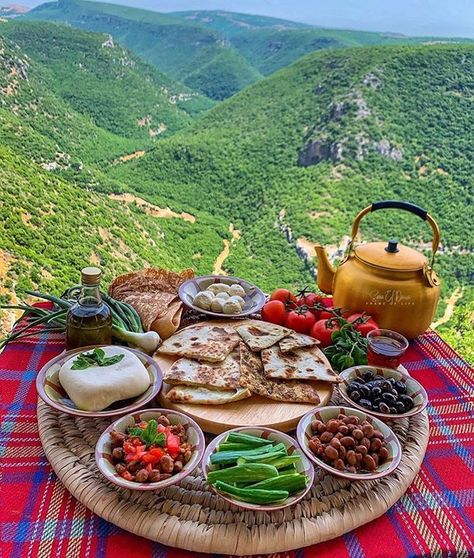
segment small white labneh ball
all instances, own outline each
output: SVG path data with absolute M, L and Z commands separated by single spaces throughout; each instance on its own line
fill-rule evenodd
M 196 306 L 205 310 L 209 310 L 211 304 L 214 299 L 214 295 L 210 292 L 204 291 L 200 291 L 202 292 L 197 293 L 193 300 L 193 304 Z
M 218 292 L 220 293 L 216 294 L 216 298 L 218 298 L 224 301 L 230 298 L 230 297 L 229 293 L 225 292 Z
M 209 285 L 206 290 L 210 291 L 215 294 L 221 293 L 223 292 L 228 293 L 230 288 L 229 285 L 222 283 L 216 283 Z
M 225 301 L 221 298 L 215 297 L 217 298 L 214 298 L 211 304 L 210 309 L 212 312 L 221 313 L 223 312 L 223 304 L 227 301 Z
M 242 310 L 244 308 L 245 304 L 245 303 L 244 299 L 240 296 L 234 295 L 235 296 L 231 296 L 228 300 L 237 302 Z
M 233 314 L 240 313 L 241 311 L 241 307 L 239 303 L 237 301 L 229 299 L 229 300 L 225 301 L 223 307 L 223 312 L 226 314 Z
M 229 294 L 232 296 L 237 295 L 235 296 L 243 297 L 247 294 L 246 293 L 242 286 L 238 284 L 234 284 L 230 286 L 229 290 Z

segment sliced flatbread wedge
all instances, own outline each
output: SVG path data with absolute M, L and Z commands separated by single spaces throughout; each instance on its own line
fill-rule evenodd
M 212 390 L 202 387 L 196 387 L 179 385 L 174 387 L 166 393 L 166 398 L 170 401 L 177 403 L 215 405 L 225 404 L 251 397 L 251 391 L 245 388 L 240 388 L 233 390 Z
M 265 377 L 268 379 L 299 380 L 324 381 L 336 383 L 340 381 L 339 377 L 332 369 L 323 353 L 316 347 L 296 350 L 292 352 L 283 353 L 280 349 L 278 344 L 262 351 L 262 360 L 264 368 Z
M 240 357 L 239 348 L 237 347 L 226 357 L 224 361 L 216 363 L 204 362 L 187 358 L 179 358 L 164 374 L 164 380 L 167 384 L 174 385 L 185 385 L 227 390 L 235 389 L 240 387 L 239 379 L 240 377 Z
M 243 343 L 240 344 L 241 364 L 241 371 L 240 382 L 241 386 L 248 389 L 255 394 L 278 401 L 291 402 L 311 403 L 316 405 L 320 403 L 320 399 L 316 389 L 311 383 L 307 383 L 295 381 L 273 380 L 265 378 L 262 361 L 259 355 L 252 351 Z
M 232 327 L 221 326 L 217 325 L 201 326 L 197 325 L 183 329 L 164 341 L 157 351 L 160 354 L 174 355 L 212 362 L 222 362 L 227 356 L 239 343 L 239 337 Z
M 319 344 L 319 341 L 307 335 L 295 332 L 292 332 L 290 335 L 284 338 L 279 341 L 280 350 L 284 353 L 293 351 L 297 349 L 305 348 L 309 347 L 313 347 Z
M 236 327 L 236 331 L 252 351 L 258 352 L 275 344 L 285 337 L 291 334 L 291 330 L 277 325 L 265 322 L 259 322 L 253 321 L 253 322 Z

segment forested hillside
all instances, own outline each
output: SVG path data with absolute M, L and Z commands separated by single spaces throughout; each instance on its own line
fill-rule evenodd
M 423 47 L 382 47 L 313 54 L 218 106 L 189 129 L 161 142 L 141 159 L 112 169 L 108 175 L 129 183 L 134 176 L 137 191 L 153 199 L 168 199 L 174 208 L 182 209 L 188 203 L 204 209 L 212 202 L 213 211 L 230 219 L 243 230 L 242 237 L 227 262 L 227 270 L 253 279 L 267 288 L 275 285 L 272 262 L 277 262 L 279 282 L 285 284 L 294 282 L 294 269 L 280 260 L 277 237 L 299 243 L 299 254 L 312 253 L 305 240 L 331 244 L 336 252 L 342 237 L 350 232 L 350 224 L 356 212 L 372 202 L 384 198 L 406 199 L 426 207 L 439 222 L 443 235 L 443 247 L 438 259 L 438 269 L 443 277 L 445 297 L 461 284 L 464 304 L 473 297 L 474 240 L 465 227 L 474 220 L 473 178 L 474 128 L 474 48 L 463 46 L 427 46 Z M 430 232 L 424 223 L 408 214 L 388 211 L 371 216 L 363 226 L 363 239 L 396 237 L 428 251 Z
M 63 22 L 82 29 L 110 33 L 114 38 L 170 76 L 214 99 L 222 100 L 269 74 L 292 63 L 305 54 L 322 49 L 384 44 L 434 44 L 441 41 L 433 37 L 415 38 L 396 34 L 317 28 L 303 24 L 269 17 L 221 11 L 192 11 L 164 14 L 117 5 L 77 0 L 60 0 L 43 4 L 28 12 L 26 17 L 30 18 Z M 441 42 L 459 42 L 462 40 L 442 38 Z M 462 38 L 463 42 L 473 41 Z
M 213 99 L 224 99 L 262 77 L 260 73 L 226 42 L 220 34 L 215 31 L 182 19 L 159 13 L 118 5 L 78 0 L 61 0 L 43 4 L 27 13 L 27 18 L 62 22 L 91 31 L 110 33 L 113 38 L 170 76 Z

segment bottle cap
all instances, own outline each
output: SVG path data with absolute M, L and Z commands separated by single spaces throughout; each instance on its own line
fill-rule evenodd
M 102 273 L 100 269 L 96 267 L 86 267 L 81 270 L 81 283 L 84 285 L 89 285 L 94 286 L 100 284 L 101 274 Z

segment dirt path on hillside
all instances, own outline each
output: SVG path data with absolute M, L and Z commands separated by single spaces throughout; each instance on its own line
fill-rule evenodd
M 344 253 L 346 252 L 348 245 L 351 240 L 349 236 L 343 236 L 343 237 L 339 245 L 328 245 L 324 247 L 328 255 L 329 260 L 333 263 L 336 258 L 341 258 Z M 304 237 L 302 237 L 297 239 L 296 244 L 298 248 L 304 252 L 309 260 L 313 260 L 316 256 L 314 246 L 318 244 L 318 243 L 313 242 Z
M 454 312 L 455 306 L 458 301 L 462 296 L 463 292 L 462 288 L 458 287 L 453 292 L 447 301 L 445 311 L 442 317 L 441 317 L 435 322 L 430 326 L 434 330 L 440 326 L 448 322 L 452 317 Z
M 113 163 L 116 164 L 129 161 L 135 159 L 143 157 L 145 155 L 145 151 L 141 150 L 139 150 L 132 153 L 121 156 L 114 160 Z
M 143 199 L 128 193 L 122 194 L 109 194 L 110 198 L 116 201 L 122 202 L 127 204 L 134 203 L 145 211 L 145 213 L 151 216 L 161 218 L 178 218 L 193 224 L 196 220 L 195 216 L 185 212 L 179 213 L 172 211 L 169 207 L 165 208 L 161 208 Z
M 224 246 L 223 249 L 216 259 L 212 273 L 215 275 L 227 275 L 226 271 L 222 267 L 226 259 L 228 258 L 232 244 L 240 238 L 240 231 L 234 228 L 232 222 L 229 226 L 229 231 L 232 236 L 231 240 L 225 239 L 223 241 Z

